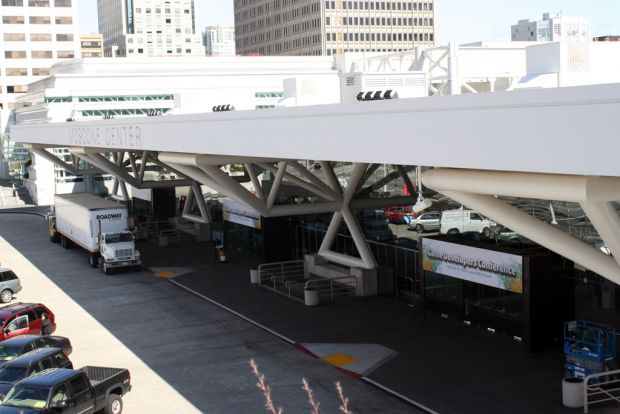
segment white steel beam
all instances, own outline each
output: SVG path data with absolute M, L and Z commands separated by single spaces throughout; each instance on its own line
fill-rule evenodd
M 620 201 L 620 177 L 599 177 L 568 175 L 508 172 L 438 168 L 426 171 L 423 175 L 423 184 L 438 191 L 438 189 L 489 195 L 507 195 L 518 197 L 571 202 L 592 201 Z
M 326 192 L 312 184 L 305 181 L 289 173 L 285 172 L 283 176 L 284 179 L 296 185 L 309 191 L 318 196 L 330 201 L 334 201 L 338 196 L 332 191 Z M 278 174 L 278 169 L 271 164 L 259 163 L 258 166 L 262 168 L 275 174 Z
M 260 200 L 265 201 L 265 196 L 259 179 L 254 168 L 253 164 L 249 163 L 248 164 L 244 164 L 244 168 L 246 169 L 248 175 L 249 175 L 255 189 L 256 193 L 256 195 Z
M 559 254 L 566 257 L 595 272 L 614 283 L 620 284 L 620 267 L 613 258 L 577 239 L 550 224 L 545 223 L 518 209 L 508 205 L 504 202 L 489 195 L 470 194 L 461 192 L 436 189 L 456 201 L 461 203 L 502 224 Z

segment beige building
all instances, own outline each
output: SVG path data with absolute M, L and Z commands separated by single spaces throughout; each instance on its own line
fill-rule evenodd
M 234 0 L 236 45 L 237 54 L 246 55 L 330 55 L 343 52 L 388 52 L 408 50 L 418 46 L 433 46 L 435 38 L 434 19 L 434 0 L 426 1 L 379 1 L 255 0 Z
M 88 35 L 80 35 L 81 58 L 86 58 L 103 57 L 103 34 L 90 34 Z

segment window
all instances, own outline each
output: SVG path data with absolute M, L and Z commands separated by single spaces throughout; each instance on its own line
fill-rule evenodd
M 71 7 L 72 5 L 72 1 L 70 0 L 55 0 L 54 2 L 54 6 L 57 7 Z
M 2 0 L 1 6 L 15 6 L 19 7 L 23 6 L 23 0 Z
M 25 41 L 25 34 L 23 33 L 4 33 L 4 41 Z
M 31 33 L 30 36 L 30 40 L 33 41 L 51 41 L 52 39 L 51 34 L 35 33 Z
M 36 319 L 41 319 L 43 313 L 47 313 L 47 312 L 44 308 L 38 307 L 33 310 L 36 316 Z
M 89 387 L 84 377 L 84 375 L 79 375 L 69 380 L 69 384 L 72 390 L 72 393 L 74 397 L 75 397 L 84 392 L 89 390 Z
M 34 58 L 45 59 L 50 59 L 53 57 L 52 52 L 53 51 L 32 51 L 31 54 L 31 58 L 36 59 Z
M 482 218 L 479 214 L 475 213 L 471 213 L 470 216 L 470 220 L 482 220 Z
M 51 402 L 67 401 L 69 399 L 69 395 L 67 387 L 65 384 L 61 384 L 55 388 L 52 394 L 52 397 Z
M 57 57 L 60 58 L 74 58 L 75 56 L 74 52 L 72 51 L 58 51 L 57 53 Z
M 49 0 L 28 0 L 28 6 L 31 7 L 49 7 Z
M 56 368 L 54 367 L 56 367 L 51 357 L 47 357 L 49 358 L 45 358 L 40 361 L 42 369 Z
M 72 17 L 68 16 L 66 17 L 56 17 L 55 19 L 55 23 L 58 25 L 68 24 L 72 24 Z
M 24 16 L 3 16 L 2 20 L 3 22 L 3 24 L 24 24 Z
M 48 16 L 30 16 L 29 19 L 29 23 L 32 24 L 50 24 L 51 22 L 51 18 Z
M 56 34 L 56 41 L 73 41 L 73 34 Z
M 5 51 L 5 58 L 8 59 L 25 59 L 26 57 L 26 51 Z
M 8 85 L 7 88 L 7 93 L 23 93 L 27 92 L 27 85 Z
M 6 76 L 27 76 L 27 68 L 7 68 L 6 71 Z

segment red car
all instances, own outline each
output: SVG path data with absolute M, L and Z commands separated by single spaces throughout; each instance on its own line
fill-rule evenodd
M 0 341 L 19 335 L 26 334 L 42 334 L 42 323 L 41 316 L 45 313 L 49 319 L 51 326 L 50 333 L 54 332 L 56 327 L 54 314 L 44 305 L 35 303 L 22 303 L 20 302 L 0 307 L 0 322 L 1 326 L 0 335 Z
M 390 222 L 395 223 L 402 223 L 406 222 L 405 219 L 406 216 L 414 216 L 418 215 L 413 212 L 411 207 L 407 206 L 396 206 L 394 207 L 389 207 L 384 209 L 384 213 Z

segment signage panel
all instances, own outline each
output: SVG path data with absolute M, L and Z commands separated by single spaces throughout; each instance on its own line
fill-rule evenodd
M 424 238 L 422 243 L 423 263 L 423 270 L 458 278 L 517 293 L 523 293 L 523 260 L 521 256 L 483 249 L 431 239 Z

